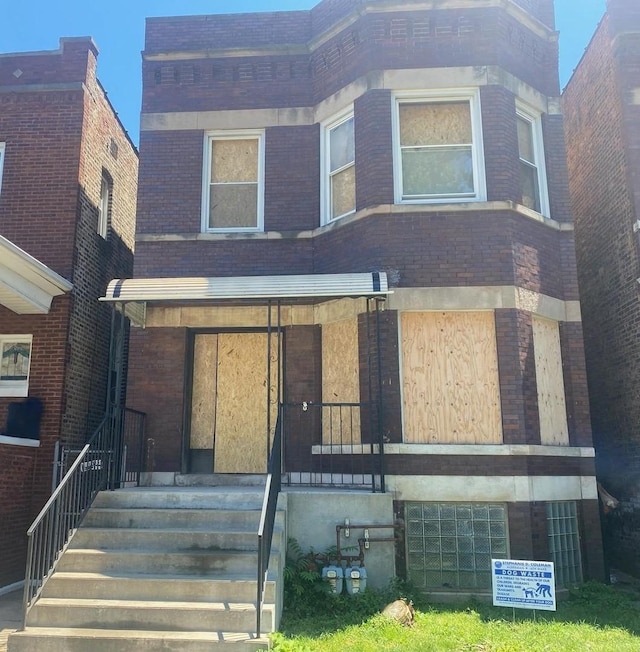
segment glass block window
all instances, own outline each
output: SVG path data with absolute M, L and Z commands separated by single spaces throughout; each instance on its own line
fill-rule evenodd
M 406 518 L 407 572 L 409 580 L 422 587 L 434 589 L 491 589 L 491 559 L 508 557 L 507 511 L 505 505 L 481 503 L 427 503 L 419 502 L 406 504 Z
M 581 583 L 583 579 L 576 503 L 572 501 L 566 502 L 550 502 L 546 504 L 548 539 L 549 552 L 554 563 L 557 586 L 569 586 Z

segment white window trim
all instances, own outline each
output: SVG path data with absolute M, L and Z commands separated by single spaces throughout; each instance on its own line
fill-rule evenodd
M 38 440 L 15 437 L 3 435 L 0 435 L 0 444 L 28 447 L 35 448 L 40 447 L 40 441 Z
M 330 134 L 332 130 L 352 118 L 354 119 L 354 131 L 355 127 L 354 106 L 350 106 L 331 118 L 321 123 L 322 136 L 321 141 L 320 163 L 321 167 L 321 224 L 324 225 L 337 221 L 356 212 L 356 208 L 336 217 L 331 217 L 332 205 L 331 186 L 330 179 L 331 175 L 330 164 Z M 356 165 L 355 156 L 354 161 L 350 166 L 346 166 L 336 171 L 337 172 L 345 170 Z
M 113 185 L 107 174 L 104 171 L 101 176 L 100 185 L 100 195 L 98 211 L 98 216 L 97 233 L 105 240 L 108 238 L 110 205 L 112 201 Z M 103 194 L 103 189 L 106 185 L 106 198 Z
M 2 180 L 4 164 L 6 146 L 6 142 L 0 142 L 0 195 L 2 191 Z
M 29 368 L 26 381 L 0 380 L 0 397 L 27 397 L 30 378 L 30 371 L 33 353 L 33 336 L 29 334 L 0 334 L 0 354 L 2 349 L 2 343 L 6 341 L 28 342 L 30 346 L 30 351 Z
M 393 104 L 392 109 L 394 184 L 395 204 L 417 204 L 456 203 L 486 201 L 486 178 L 485 173 L 481 110 L 479 90 L 475 88 L 461 88 L 459 89 L 426 90 L 395 93 L 392 99 Z M 403 199 L 402 162 L 400 143 L 400 129 L 399 108 L 400 104 L 413 103 L 459 101 L 464 100 L 469 101 L 472 133 L 472 162 L 475 193 L 471 195 L 460 196 L 450 195 L 416 199 Z
M 210 131 L 205 133 L 203 157 L 202 195 L 201 218 L 201 232 L 206 233 L 253 232 L 264 232 L 264 196 L 265 192 L 264 173 L 265 145 L 265 130 L 226 130 L 224 131 Z M 213 228 L 209 226 L 209 215 L 211 160 L 211 142 L 215 140 L 241 140 L 239 139 L 258 140 L 257 223 L 255 227 L 235 227 Z
M 544 142 L 542 126 L 541 113 L 530 108 L 518 101 L 516 104 L 516 115 L 531 124 L 535 162 L 538 175 L 538 185 L 540 196 L 540 213 L 545 217 L 550 217 L 550 210 L 545 159 Z

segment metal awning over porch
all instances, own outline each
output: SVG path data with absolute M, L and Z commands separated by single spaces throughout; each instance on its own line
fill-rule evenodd
M 18 314 L 48 314 L 54 297 L 70 292 L 73 288 L 71 283 L 3 236 L 0 236 L 0 304 Z
M 102 301 L 125 304 L 127 315 L 136 323 L 143 323 L 147 303 L 182 302 L 219 302 L 223 301 L 262 302 L 281 300 L 318 300 L 348 297 L 383 297 L 389 293 L 387 275 L 383 272 L 364 273 L 257 276 L 153 278 L 117 279 L 110 282 Z

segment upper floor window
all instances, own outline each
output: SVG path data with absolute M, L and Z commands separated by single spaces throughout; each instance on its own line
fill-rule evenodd
M 264 155 L 264 133 L 260 131 L 244 131 L 208 134 L 205 148 L 202 231 L 257 231 L 263 229 Z
M 101 181 L 100 198 L 98 208 L 98 214 L 97 231 L 100 236 L 106 239 L 108 234 L 109 220 L 111 203 L 112 189 L 112 184 L 111 180 L 106 173 L 103 172 Z
M 24 397 L 28 395 L 28 383 L 30 367 L 32 340 L 32 335 L 0 335 L 0 396 Z
M 356 208 L 355 180 L 355 154 L 354 121 L 353 112 L 328 125 L 325 129 L 324 152 L 323 193 L 324 201 L 324 223 L 329 222 L 354 212 Z
M 540 116 L 531 113 L 518 106 L 517 117 L 518 151 L 519 151 L 522 200 L 523 205 L 548 217 L 549 212 L 542 132 Z
M 0 193 L 2 189 L 2 176 L 4 163 L 5 149 L 5 144 L 4 142 L 0 142 Z
M 481 153 L 482 149 L 479 100 L 476 92 L 463 91 L 442 97 L 428 95 L 396 97 L 394 158 L 396 187 L 396 202 L 430 202 L 483 200 L 486 194 Z

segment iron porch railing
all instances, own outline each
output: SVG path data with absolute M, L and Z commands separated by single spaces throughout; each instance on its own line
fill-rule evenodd
M 260 521 L 258 532 L 258 568 L 257 577 L 256 622 L 257 638 L 261 637 L 261 618 L 264 599 L 264 592 L 267 580 L 277 505 L 278 496 L 281 489 L 282 449 L 282 410 L 280 409 L 275 428 L 273 443 L 267 469 L 267 476 Z
M 283 405 L 284 451 L 284 484 L 291 485 L 367 489 L 373 491 L 384 491 L 384 472 L 381 458 L 384 444 L 377 426 L 379 415 L 376 405 L 369 403 L 323 403 L 305 402 L 301 403 L 288 403 Z
M 130 485 L 139 486 L 141 474 L 145 469 L 145 448 L 144 429 L 146 414 L 126 407 L 123 411 L 121 434 L 122 442 L 122 453 L 120 463 L 120 480 L 125 486 Z M 52 493 L 56 489 L 78 456 L 82 453 L 84 446 L 75 446 L 57 441 L 54 457 L 54 466 L 52 478 Z
M 40 595 L 46 582 L 52 575 L 58 562 L 84 518 L 95 497 L 101 490 L 118 488 L 127 476 L 124 460 L 124 441 L 123 432 L 127 418 L 126 410 L 117 409 L 104 418 L 88 442 L 79 452 L 27 532 L 28 543 L 23 606 L 25 625 L 28 612 Z M 141 439 L 144 420 L 144 414 L 128 411 L 135 417 L 132 429 Z M 139 478 L 140 469 L 134 476 Z

